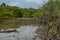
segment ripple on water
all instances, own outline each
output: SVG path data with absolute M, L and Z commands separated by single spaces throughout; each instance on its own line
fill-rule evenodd
M 19 40 L 17 39 L 24 40 L 33 40 L 31 39 L 35 36 L 35 32 L 37 28 L 38 27 L 28 26 L 19 26 L 21 27 L 16 30 L 20 32 L 16 33 L 0 33 L 0 40 Z

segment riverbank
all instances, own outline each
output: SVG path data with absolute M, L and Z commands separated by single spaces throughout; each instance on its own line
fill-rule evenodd
M 35 21 L 38 19 L 32 18 L 16 18 L 18 19 L 8 20 L 0 20 L 1 21 L 0 25 L 0 29 L 4 29 L 13 28 L 17 28 L 22 25 L 35 25 L 39 24 Z

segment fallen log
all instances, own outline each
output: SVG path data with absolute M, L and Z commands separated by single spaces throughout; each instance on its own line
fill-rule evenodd
M 8 33 L 15 32 L 19 32 L 15 29 L 11 30 L 11 29 L 7 30 L 0 30 L 0 33 Z

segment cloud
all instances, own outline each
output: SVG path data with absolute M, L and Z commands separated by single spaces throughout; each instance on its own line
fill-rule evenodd
M 37 4 L 39 4 L 39 5 L 43 3 L 43 2 L 47 2 L 49 0 L 31 0 Z
M 41 4 L 42 3 L 44 2 L 42 1 L 46 1 L 47 3 L 47 0 L 0 0 L 0 3 L 4 2 L 5 3 L 12 6 L 17 6 L 25 8 L 33 7 L 34 8 L 38 8 Z
M 25 0 L 28 1 L 33 1 L 31 0 Z

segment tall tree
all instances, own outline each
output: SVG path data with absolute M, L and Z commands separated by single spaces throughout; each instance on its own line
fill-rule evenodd
M 1 6 L 6 6 L 6 4 L 4 3 L 2 3 Z

